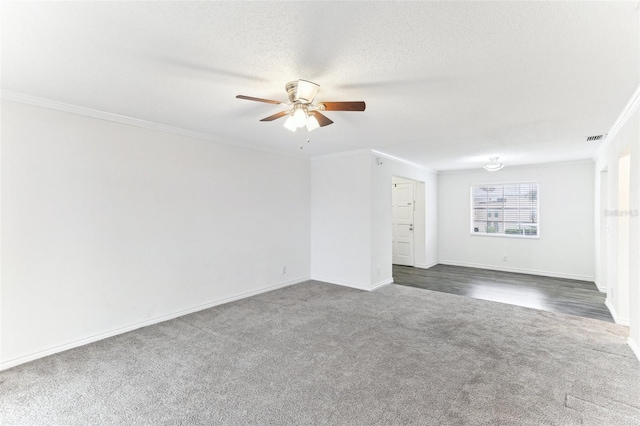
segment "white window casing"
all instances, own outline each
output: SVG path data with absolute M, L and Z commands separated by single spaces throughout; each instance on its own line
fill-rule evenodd
M 473 185 L 470 190 L 471 200 L 470 230 L 472 235 L 493 236 L 501 236 L 521 238 L 539 238 L 540 234 L 539 217 L 539 184 L 535 182 L 520 182 L 518 183 L 508 183 Z

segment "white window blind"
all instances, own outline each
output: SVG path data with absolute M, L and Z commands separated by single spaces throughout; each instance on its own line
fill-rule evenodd
M 511 183 L 507 184 L 499 184 L 479 185 L 471 187 L 471 234 L 486 234 L 528 237 L 539 237 L 539 231 L 539 192 L 537 183 Z

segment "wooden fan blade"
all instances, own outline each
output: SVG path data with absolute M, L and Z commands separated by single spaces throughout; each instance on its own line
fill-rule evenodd
M 272 121 L 287 115 L 291 112 L 289 111 L 283 111 L 278 113 L 277 113 L 265 118 L 264 118 L 259 121 Z
M 323 127 L 329 125 L 333 123 L 333 121 L 319 112 L 318 111 L 314 111 L 313 113 L 318 122 L 320 127 Z
M 282 102 L 260 98 L 253 97 L 241 95 L 237 95 L 236 98 L 241 99 L 253 101 L 268 103 L 273 104 L 283 104 Z
M 324 106 L 324 111 L 364 111 L 366 107 L 365 102 L 361 101 L 355 101 L 351 102 L 321 102 L 317 104 L 320 106 Z

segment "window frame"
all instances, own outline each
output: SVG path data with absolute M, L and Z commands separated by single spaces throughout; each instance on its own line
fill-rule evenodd
M 540 183 L 536 181 L 518 181 L 514 182 L 499 182 L 475 184 L 470 185 L 469 196 L 469 215 L 470 235 L 474 236 L 485 237 L 511 238 L 526 239 L 540 239 L 541 231 L 540 204 Z M 490 187 L 502 187 L 512 185 L 531 185 L 535 183 L 537 190 L 536 205 L 535 203 L 537 218 L 537 231 L 536 235 L 514 234 L 498 233 L 474 232 L 474 188 L 485 186 Z M 487 207 L 487 218 L 489 218 L 489 210 Z M 496 222 L 496 220 L 488 221 L 486 222 Z M 504 216 L 502 222 L 504 224 Z

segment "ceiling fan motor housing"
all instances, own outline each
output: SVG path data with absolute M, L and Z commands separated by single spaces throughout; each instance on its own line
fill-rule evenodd
M 297 103 L 310 104 L 313 100 L 320 86 L 318 84 L 302 79 L 298 79 L 300 80 L 290 82 L 285 85 L 289 98 L 292 103 Z
M 295 103 L 297 99 L 296 100 L 296 96 L 298 81 L 291 81 L 293 82 L 288 82 L 285 86 L 289 99 L 291 103 Z

